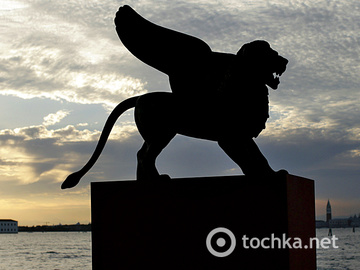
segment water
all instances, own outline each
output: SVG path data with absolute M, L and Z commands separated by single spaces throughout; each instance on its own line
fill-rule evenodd
M 39 269 L 54 270 L 82 270 L 91 269 L 91 232 L 35 232 L 33 233 L 21 232 L 17 234 L 0 234 L 0 270 L 35 270 Z M 333 233 L 338 239 L 335 244 L 340 248 L 335 248 L 331 247 L 327 249 L 321 248 L 317 250 L 317 260 L 318 270 L 356 270 L 360 269 L 360 228 L 353 234 L 351 227 L 344 229 L 333 229 Z M 327 237 L 328 229 L 317 229 L 317 237 L 320 239 Z
M 331 247 L 328 249 L 321 249 L 321 248 L 317 250 L 317 262 L 318 270 L 356 270 L 360 269 L 360 228 L 356 228 L 355 234 L 352 232 L 352 228 L 339 228 L 335 229 L 332 229 L 333 235 L 340 239 L 336 241 L 336 245 L 340 248 L 335 248 Z M 322 229 L 317 229 L 317 238 L 321 239 L 324 237 L 328 237 L 328 231 L 327 227 Z
M 25 232 L 20 232 L 17 234 L 0 234 L 0 270 L 38 270 L 36 269 L 57 270 L 82 270 L 91 269 L 91 232 L 44 232 L 46 233 L 36 232 L 31 233 Z

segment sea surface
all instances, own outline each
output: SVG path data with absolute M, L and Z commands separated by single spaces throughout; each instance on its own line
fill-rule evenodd
M 352 228 L 337 228 L 332 230 L 333 236 L 337 237 L 336 245 L 338 248 L 329 247 L 328 249 L 321 248 L 317 249 L 317 262 L 318 270 L 360 270 L 360 228 L 356 228 L 354 233 Z M 325 228 L 316 230 L 317 238 L 321 239 L 328 236 L 329 229 Z
M 91 269 L 91 232 L 35 232 L 31 233 L 25 232 L 20 232 L 17 234 L 0 234 L 0 270 L 35 270 L 39 269 L 54 270 L 82 270 Z M 327 248 L 319 248 L 317 251 L 317 260 L 318 270 L 360 270 L 360 228 L 353 232 L 351 228 L 344 229 L 332 229 L 333 234 L 338 239 L 335 244 L 338 248 L 331 247 Z M 328 229 L 317 229 L 317 237 L 320 241 L 323 237 L 328 237 Z
M 35 270 L 39 269 L 54 270 L 82 270 L 91 269 L 91 232 L 31 232 L 20 232 L 17 234 L 0 234 L 0 270 Z

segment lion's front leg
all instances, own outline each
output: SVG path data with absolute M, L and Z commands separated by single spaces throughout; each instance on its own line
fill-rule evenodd
M 239 165 L 243 172 L 247 176 L 272 175 L 276 172 L 270 167 L 268 162 L 252 138 L 238 138 L 232 137 L 230 138 L 225 138 L 218 141 L 219 145 L 225 152 L 235 163 Z

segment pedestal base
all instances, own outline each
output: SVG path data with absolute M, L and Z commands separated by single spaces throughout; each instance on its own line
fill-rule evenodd
M 99 182 L 91 183 L 93 270 L 114 269 L 197 269 L 262 269 L 316 270 L 316 248 L 304 248 L 315 234 L 314 184 L 311 180 L 289 175 L 281 178 L 267 179 L 254 179 L 243 176 L 239 176 L 175 179 L 165 182 L 139 182 L 135 181 Z M 286 237 L 302 239 L 303 248 L 291 248 L 284 241 Z

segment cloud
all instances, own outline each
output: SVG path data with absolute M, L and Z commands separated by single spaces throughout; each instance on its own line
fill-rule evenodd
M 155 90 L 169 90 L 166 78 L 154 71 L 149 75 L 150 69 L 133 58 L 119 41 L 114 30 L 113 19 L 116 9 L 108 2 L 92 2 L 79 4 L 74 2 L 58 3 L 38 1 L 33 3 L 25 9 L 33 15 L 14 16 L 6 26 L 8 35 L 18 29 L 20 23 L 24 30 L 11 39 L 2 42 L 5 48 L 3 58 L 3 73 L 1 85 L 3 95 L 15 95 L 23 98 L 42 97 L 58 100 L 65 100 L 84 104 L 99 103 L 111 107 L 127 97 Z M 205 3 L 198 1 L 191 2 L 175 1 L 171 6 L 161 0 L 155 7 L 151 1 L 128 2 L 144 16 L 159 24 L 198 36 L 208 42 L 214 50 L 236 52 L 243 43 L 256 39 L 266 39 L 282 54 L 290 59 L 290 67 L 286 73 L 280 90 L 284 98 L 274 95 L 274 101 L 283 103 L 289 97 L 285 90 L 304 94 L 303 103 L 293 104 L 299 108 L 306 103 L 315 105 L 312 98 L 314 92 L 321 91 L 329 94 L 329 90 L 348 89 L 352 93 L 359 80 L 356 71 L 359 61 L 358 32 L 348 21 L 356 21 L 356 11 L 357 1 L 352 1 L 347 3 L 294 1 L 286 4 L 280 1 L 260 1 L 241 3 L 225 0 L 220 6 L 217 1 L 209 1 Z M 11 44 L 23 44 L 15 46 Z
M 93 12 L 97 6 L 102 10 L 95 2 L 89 7 L 70 9 L 76 16 L 68 16 L 69 9 L 74 3 L 70 2 L 57 8 L 55 3 L 50 5 L 38 2 L 30 4 L 20 12 L 13 12 L 12 17 L 8 16 L 9 20 L 3 26 L 6 38 L 2 39 L 1 45 L 3 49 L 0 55 L 1 62 L 0 83 L 0 95 L 12 95 L 28 99 L 36 97 L 47 98 L 55 100 L 64 100 L 84 104 L 103 104 L 108 107 L 112 107 L 120 101 L 130 96 L 146 93 L 146 82 L 123 73 L 118 73 L 116 69 L 109 70 L 106 63 L 116 56 L 118 66 L 127 67 L 123 64 L 127 53 L 115 36 L 103 34 L 104 25 L 99 25 L 88 18 L 102 18 L 99 14 L 92 16 L 80 13 Z M 79 19 L 85 17 L 89 21 L 85 23 Z M 104 32 L 111 32 L 115 33 L 114 29 L 109 29 Z
M 100 131 L 95 130 L 91 131 L 87 129 L 79 130 L 74 126 L 70 125 L 62 128 L 54 129 L 48 129 L 47 125 L 40 125 L 0 131 L 0 156 L 3 157 L 0 163 L 0 174 L 3 176 L 2 181 L 12 181 L 29 184 L 30 183 L 46 181 L 57 182 L 63 181 L 67 175 L 73 171 L 76 167 L 80 168 L 87 161 L 95 147 L 97 141 L 100 135 Z M 108 142 L 114 141 L 122 147 L 123 144 L 128 144 L 137 143 L 138 134 L 136 128 L 132 125 L 123 125 L 119 126 L 115 126 Z M 60 111 L 55 114 L 51 114 L 45 118 L 45 122 L 49 125 L 60 120 L 60 118 L 65 117 L 66 113 Z M 117 167 L 112 160 L 114 171 Z M 133 151 L 135 157 L 136 148 Z
M 64 100 L 77 103 L 86 104 L 103 104 L 111 108 L 120 101 L 130 96 L 142 94 L 148 92 L 144 89 L 145 83 L 140 80 L 111 72 L 104 74 L 90 70 L 95 67 L 85 67 L 80 71 L 67 66 L 49 65 L 51 63 L 72 62 L 67 60 L 67 56 L 60 53 L 57 55 L 52 49 L 48 50 L 39 48 L 30 50 L 24 53 L 17 50 L 2 61 L 4 71 L 0 83 L 1 89 L 0 94 L 17 96 L 26 99 L 30 99 L 36 97 L 47 98 L 55 100 Z
M 49 115 L 44 117 L 44 120 L 43 125 L 45 126 L 49 126 L 54 125 L 54 124 L 59 122 L 68 115 L 69 115 L 70 112 L 69 111 L 61 110 L 53 114 L 49 114 Z
M 10 11 L 18 9 L 21 9 L 26 7 L 28 6 L 24 3 L 19 2 L 11 0 L 3 0 L 2 3 L 1 8 L 0 6 L 0 11 Z

